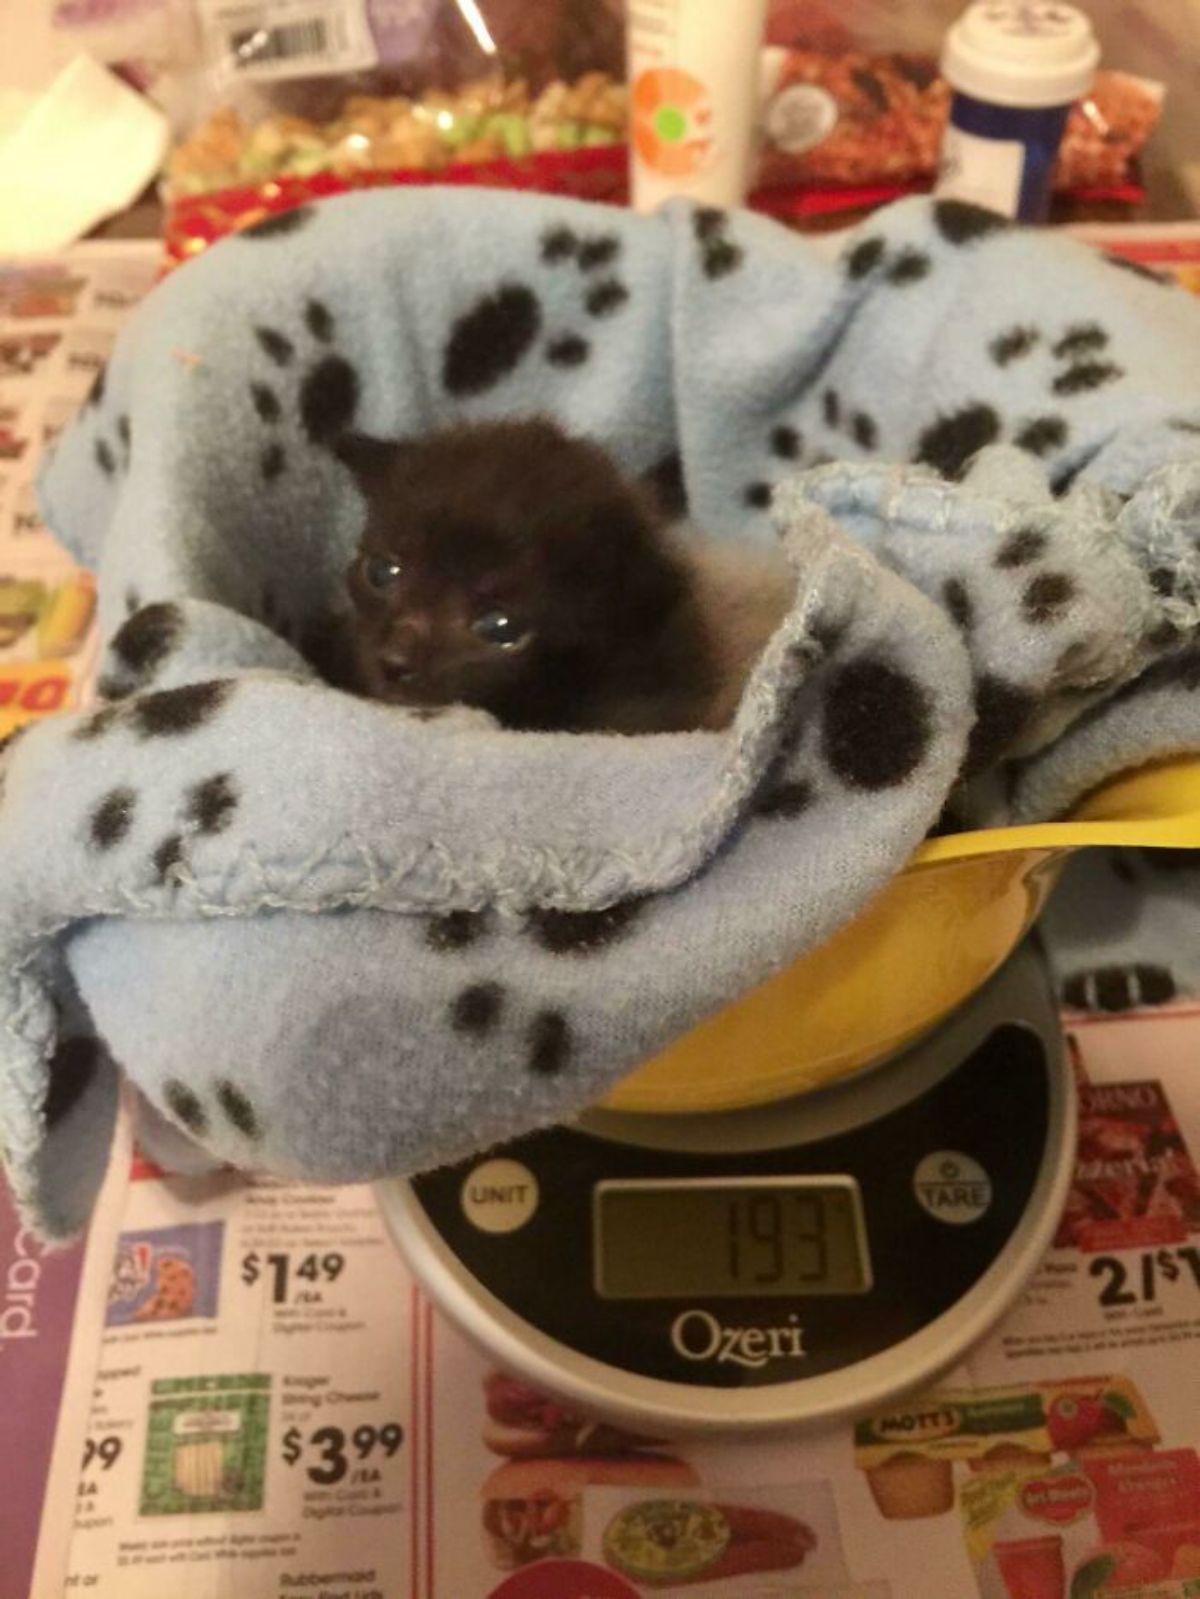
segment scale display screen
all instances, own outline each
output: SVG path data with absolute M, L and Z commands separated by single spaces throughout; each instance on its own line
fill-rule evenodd
M 727 1179 L 608 1181 L 599 1183 L 592 1194 L 596 1293 L 612 1300 L 829 1296 L 865 1293 L 871 1288 L 871 1271 L 859 1187 L 852 1176 L 757 1180 Z

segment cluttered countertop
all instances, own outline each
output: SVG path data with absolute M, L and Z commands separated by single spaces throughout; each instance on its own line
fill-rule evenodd
M 1131 959 L 1068 973 L 1060 990 L 1081 1120 L 1073 1189 L 1052 1248 L 1013 1311 L 934 1391 L 850 1425 L 767 1441 L 667 1443 L 596 1423 L 492 1368 L 436 1311 L 394 1252 L 368 1186 L 324 1190 L 233 1174 L 168 1175 L 134 1147 L 127 1105 L 86 1240 L 47 1252 L 6 1206 L 0 1213 L 0 1393 L 7 1419 L 0 1471 L 0 1599 L 86 1588 L 136 1599 L 172 1579 L 184 1594 L 403 1596 L 452 1599 L 621 1599 L 682 1585 L 752 1599 L 1067 1599 L 1184 1599 L 1200 1581 L 1200 1410 L 1192 1374 L 1200 1321 L 1200 1106 L 1191 1059 L 1200 1018 L 1176 987 L 1158 924 Z M 99 646 L 94 583 L 57 547 L 40 518 L 32 482 L 38 459 L 96 383 L 120 327 L 157 278 L 235 227 L 262 227 L 309 197 L 387 182 L 513 183 L 603 199 L 623 198 L 625 102 L 611 14 L 594 7 L 592 29 L 562 25 L 553 48 L 509 6 L 470 8 L 483 30 L 516 31 L 534 85 L 407 89 L 358 78 L 383 37 L 287 12 L 266 34 L 244 6 L 200 6 L 207 41 L 257 40 L 258 80 L 236 115 L 220 102 L 194 56 L 173 57 L 171 7 L 141 7 L 161 58 L 128 68 L 133 8 L 59 6 L 55 23 L 173 103 L 177 137 L 163 188 L 144 198 L 135 162 L 125 177 L 128 203 L 77 247 L 43 250 L 0 268 L 0 543 L 4 559 L 0 733 L 88 703 Z M 857 39 L 830 17 L 787 20 L 781 7 L 769 76 L 774 140 L 760 171 L 755 203 L 803 228 L 829 229 L 930 178 L 946 114 L 945 85 L 866 16 Z M 1081 230 L 1097 247 L 1200 292 L 1200 230 L 1186 220 L 1148 227 L 1140 219 L 1188 215 L 1189 163 L 1141 146 L 1162 113 L 1162 147 L 1180 138 L 1176 110 L 1148 70 L 1169 34 L 1147 24 L 1123 55 L 1143 76 L 1107 75 L 1070 129 L 1058 178 L 1057 216 L 1111 219 Z M 287 56 L 330 49 L 349 83 L 289 105 Z M 647 1562 L 648 1504 L 693 1506 L 669 1574 Z M 421 39 L 432 60 L 461 59 L 462 38 L 435 28 Z M 1130 852 L 1112 867 L 1124 884 L 1146 874 Z M 417 6 L 390 46 L 412 52 Z M 809 143 L 814 119 L 838 134 Z

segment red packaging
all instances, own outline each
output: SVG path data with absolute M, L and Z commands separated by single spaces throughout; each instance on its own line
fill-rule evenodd
M 885 182 L 906 186 L 930 183 L 935 175 L 952 93 L 929 56 L 899 51 L 876 53 L 847 49 L 832 51 L 805 49 L 771 49 L 767 54 L 769 89 L 764 119 L 765 137 L 758 182 L 764 187 L 805 186 L 814 188 Z M 1056 191 L 1103 192 L 1110 198 L 1136 198 L 1140 192 L 1134 162 L 1158 122 L 1162 95 L 1160 86 L 1125 74 L 1101 70 L 1088 94 L 1070 111 L 1053 179 Z
M 993 1548 L 993 1556 L 1009 1594 L 1025 1599 L 1063 1599 L 1066 1589 L 1063 1543 L 1061 1537 L 1048 1536 L 1039 1538 L 996 1543 Z
M 1079 1090 L 1080 1127 L 1075 1179 L 1055 1245 L 1094 1252 L 1179 1243 L 1200 1226 L 1200 1178 L 1161 1085 L 1153 1080 L 1129 1083 L 1082 1085 Z
M 1084 1467 L 1096 1490 L 1096 1519 L 1104 1539 L 1111 1544 L 1136 1543 L 1154 1551 L 1169 1572 L 1174 1566 L 1181 1549 L 1200 1549 L 1200 1459 L 1194 1449 L 1180 1449 L 1086 1462 Z

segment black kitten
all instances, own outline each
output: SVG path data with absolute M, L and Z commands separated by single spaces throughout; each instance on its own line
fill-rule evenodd
M 366 499 L 367 517 L 360 553 L 349 573 L 354 686 L 365 695 L 408 706 L 472 705 L 488 711 L 506 728 L 634 733 L 724 726 L 731 719 L 750 668 L 794 596 L 795 580 L 784 563 L 666 525 L 649 494 L 626 479 L 601 447 L 569 436 L 546 419 L 460 425 L 408 444 L 348 435 L 337 448 Z

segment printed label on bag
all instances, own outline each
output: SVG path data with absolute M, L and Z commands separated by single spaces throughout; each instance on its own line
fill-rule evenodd
M 198 9 L 204 33 L 206 58 L 221 81 L 272 81 L 361 70 L 376 65 L 378 58 L 364 0 L 198 0 Z

